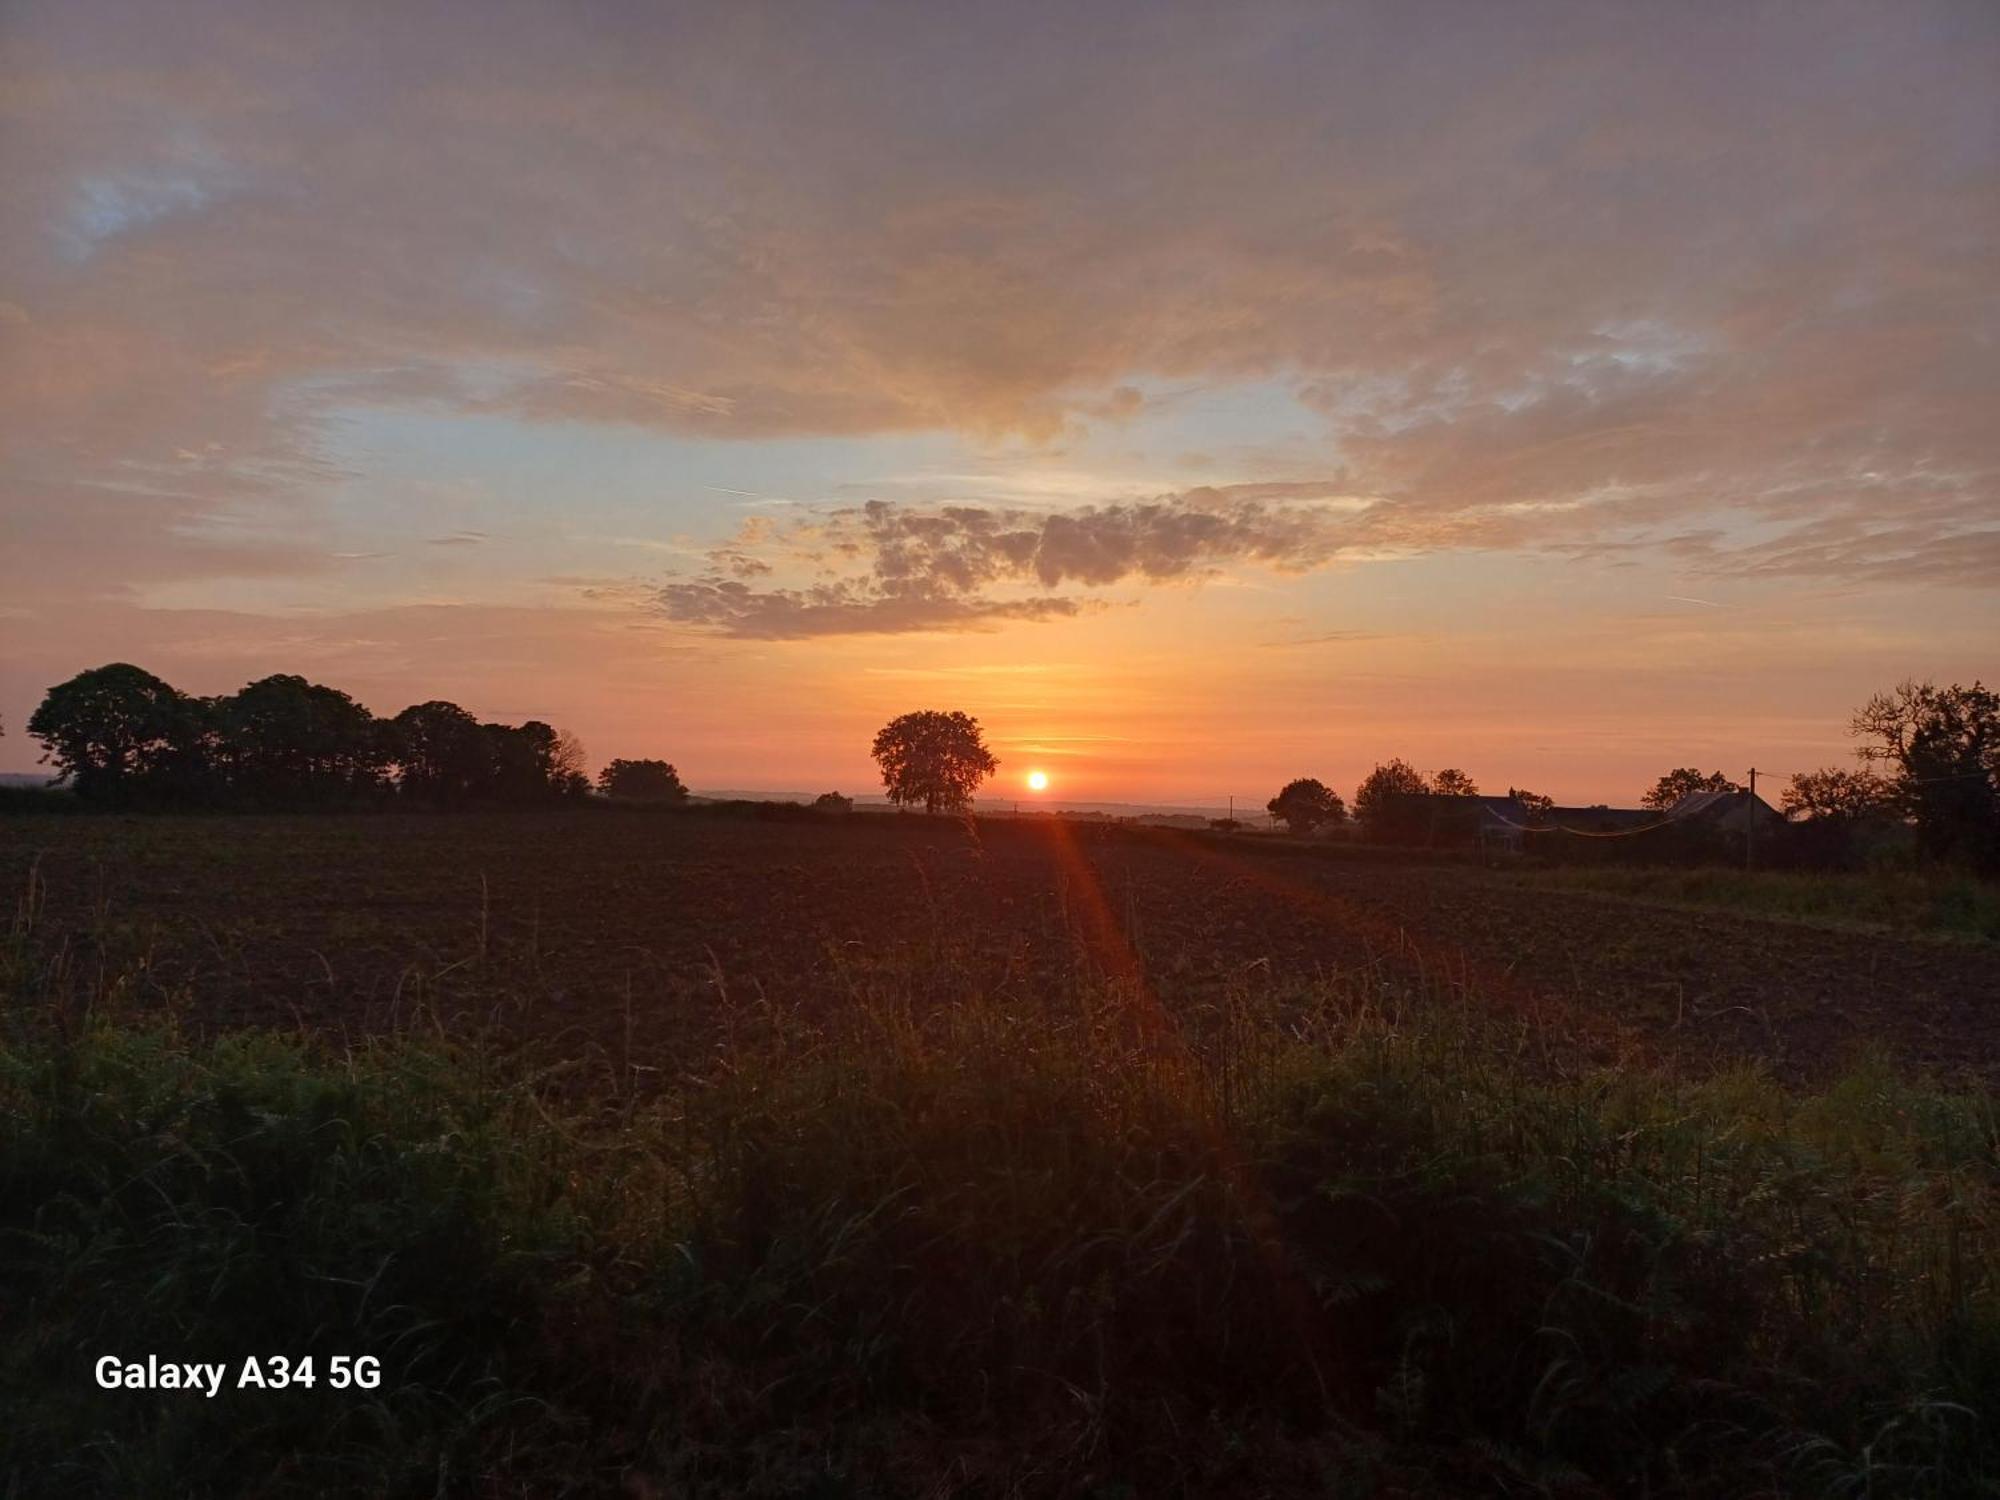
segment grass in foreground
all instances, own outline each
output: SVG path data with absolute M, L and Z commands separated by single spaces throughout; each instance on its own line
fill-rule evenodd
M 0 1492 L 11 1494 L 1160 1494 L 1971 1495 L 2000 1493 L 2000 1222 L 1994 1215 L 2000 1136 L 1990 1099 L 1936 1094 L 1866 1065 L 1820 1094 L 1788 1094 L 1748 1072 L 1690 1084 L 1639 1073 L 1566 1072 L 1548 1037 L 1485 1027 L 1442 999 L 1353 984 L 1241 1002 L 1170 1027 L 1135 997 L 1101 992 L 916 1008 L 878 997 L 819 1028 L 765 1006 L 732 1015 L 721 1046 L 644 1095 L 580 1063 L 538 1070 L 432 1034 L 337 1054 L 266 1033 L 194 1045 L 168 1029 L 34 1007 L 32 965 L 17 961 L 0 1069 Z M 378 1390 L 149 1394 L 97 1390 L 90 1369 L 101 1353 L 239 1362 L 248 1354 L 376 1355 L 385 1374 Z
M 1858 873 L 1819 873 L 1741 870 L 1723 867 L 1595 866 L 1556 868 L 1527 872 L 1513 878 L 1562 890 L 1589 892 L 1694 909 L 1716 909 L 1856 929 L 2000 941 L 2000 885 L 1967 875 L 1897 871 Z

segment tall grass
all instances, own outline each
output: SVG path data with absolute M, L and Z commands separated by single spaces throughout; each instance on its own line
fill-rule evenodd
M 204 1042 L 118 1009 L 116 985 L 80 981 L 73 956 L 16 921 L 0 1067 L 0 1488 L 11 1494 L 1544 1494 L 1961 1496 L 2000 1493 L 2000 1222 L 1994 1211 L 2000 1132 L 1990 1098 L 1938 1093 L 1868 1063 L 1818 1093 L 1787 1092 L 1748 1070 L 1700 1081 L 1569 1065 L 1560 1038 L 1486 1020 L 1470 997 L 1356 975 L 1168 1017 L 1133 990 L 1080 983 L 1064 993 L 926 1003 L 890 983 L 815 1021 L 770 1003 L 724 1009 L 712 1045 L 673 1060 L 652 1088 L 600 1058 L 508 1058 L 429 1026 L 355 1050 L 259 1032 Z M 237 1362 L 251 1354 L 377 1355 L 385 1372 L 377 1391 L 224 1392 L 217 1400 L 97 1390 L 89 1369 L 103 1352 Z

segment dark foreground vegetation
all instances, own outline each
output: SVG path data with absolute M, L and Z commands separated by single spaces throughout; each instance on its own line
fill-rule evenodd
M 1164 1029 L 1134 996 L 1111 991 L 913 1012 L 879 999 L 826 1026 L 762 1007 L 742 1016 L 730 1045 L 644 1094 L 614 1073 L 498 1064 L 474 1043 L 414 1033 L 341 1053 L 263 1032 L 192 1046 L 161 1027 L 33 1013 L 17 965 L 0 1089 L 5 1109 L 5 1422 L 12 1493 L 803 1494 L 1987 1494 L 2000 1474 L 2000 1249 L 1991 1100 L 1935 1094 L 1872 1068 L 1798 1095 L 1744 1071 L 1698 1083 L 1550 1065 L 1545 1038 L 1498 1032 L 1421 996 L 1330 985 L 1275 1012 L 1239 1007 Z M 89 1383 L 95 1357 L 158 1351 L 237 1364 L 248 1354 L 375 1354 L 385 1373 L 378 1390 L 106 1394 Z
M 1217 842 L 1078 841 L 1064 829 L 550 816 L 546 819 L 24 820 L 0 855 L 19 894 L 0 970 L 0 1493 L 546 1495 L 1972 1495 L 2000 1493 L 2000 1120 L 1979 1084 L 1927 1084 L 1884 1051 L 1774 1076 L 1752 1024 L 1687 1053 L 1587 1025 L 1577 995 L 1611 992 L 1590 954 L 1544 947 L 1594 909 L 1665 940 L 1600 956 L 1643 979 L 1697 919 L 1572 896 L 1545 929 L 1481 872 L 1275 859 L 1254 867 Z M 314 1355 L 312 1390 L 100 1391 L 101 1355 L 223 1361 Z M 1972 984 L 1980 952 L 1871 937 L 1806 933 L 1913 993 L 1941 963 Z M 1717 918 L 1753 984 L 1809 984 L 1781 926 Z M 1520 947 L 1500 965 L 1417 924 L 1469 926 L 1484 907 Z M 379 1358 L 379 1388 L 331 1390 L 333 1355 Z M 1918 1033 L 1957 1013 L 1911 1003 Z M 1407 921 L 1430 957 L 1382 937 Z

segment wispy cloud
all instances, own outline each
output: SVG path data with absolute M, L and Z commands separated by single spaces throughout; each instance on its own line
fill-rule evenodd
M 1379 633 L 1360 630 L 1340 630 L 1303 637 L 1268 641 L 1261 643 L 1272 648 L 1294 647 L 1379 640 L 1383 638 Z
M 329 461 L 331 425 L 357 404 L 471 414 L 535 428 L 599 424 L 726 440 L 936 434 L 1034 447 L 1049 459 L 1012 494 L 967 483 L 993 534 L 945 515 L 928 476 L 886 491 L 912 500 L 878 536 L 846 616 L 887 619 L 899 560 L 931 582 L 930 615 L 978 618 L 996 580 L 1023 579 L 1046 596 L 1251 562 L 1281 570 L 1464 546 L 1674 558 L 1694 572 L 1987 588 L 2000 580 L 2000 313 L 1993 298 L 2000 31 L 1980 5 L 1840 6 L 1838 25 L 1782 7 L 1702 10 L 1554 4 L 1525 17 L 1483 5 L 1322 10 L 1101 5 L 1018 26 L 997 8 L 804 9 L 778 28 L 726 8 L 667 20 L 639 8 L 588 28 L 533 8 L 436 5 L 341 15 L 216 0 L 180 8 L 81 0 L 11 18 L 0 162 L 11 196 L 0 234 L 0 383 L 9 538 L 37 560 L 5 580 L 50 598 L 98 597 L 164 578 L 315 572 L 358 481 Z M 1068 453 L 1081 433 L 1124 433 L 1173 416 L 1185 392 L 1235 382 L 1289 387 L 1303 405 L 1283 448 L 1357 506 L 1351 523 L 1236 488 L 1220 513 L 1127 497 Z M 1249 459 L 1201 438 L 1218 479 L 1255 478 Z M 588 513 L 591 476 L 572 474 L 547 503 Z M 255 546 L 212 525 L 249 509 L 266 520 Z M 692 619 L 733 618 L 696 589 L 673 608 Z

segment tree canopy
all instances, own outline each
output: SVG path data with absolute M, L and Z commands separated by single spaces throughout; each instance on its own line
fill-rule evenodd
M 1888 781 L 1872 772 L 1833 768 L 1823 768 L 1815 771 L 1796 773 L 1790 779 L 1781 801 L 1781 808 L 1787 815 L 1806 818 L 1855 818 L 1892 809 L 1895 791 Z
M 1672 807 L 1687 796 L 1707 791 L 1741 791 L 1742 787 L 1720 772 L 1702 773 L 1698 769 L 1683 767 L 1666 773 L 1640 798 L 1642 807 L 1663 811 Z
M 113 663 L 83 672 L 51 689 L 28 722 L 29 733 L 44 745 L 44 760 L 85 799 L 115 803 L 146 799 L 164 800 L 193 793 L 201 777 L 208 719 L 203 705 L 147 671 L 127 663 Z
M 999 763 L 985 747 L 978 721 L 962 712 L 918 711 L 900 715 L 882 728 L 875 737 L 870 753 L 878 763 L 889 799 L 899 806 L 923 805 L 927 813 L 961 810 L 968 805 L 979 784 L 997 770 Z
M 392 748 L 388 734 L 369 711 L 339 690 L 311 683 L 302 676 L 281 674 L 254 681 L 232 695 L 209 702 L 214 761 L 222 780 L 240 799 L 262 805 L 283 806 L 325 802 L 380 784 Z
M 2000 870 L 2000 695 L 1979 683 L 1942 687 L 1925 681 L 1904 683 L 1869 700 L 1852 720 L 1851 731 L 1864 742 L 1858 753 L 1865 762 L 1888 768 L 1891 802 L 1915 825 L 1920 850 L 1932 858 L 1965 862 L 1984 871 Z
M 1422 774 L 1400 758 L 1393 758 L 1376 766 L 1357 788 L 1353 806 L 1355 817 L 1365 824 L 1380 824 L 1388 814 L 1395 797 L 1422 794 L 1430 791 L 1430 785 Z
M 1473 779 L 1464 771 L 1454 768 L 1446 768 L 1436 773 L 1431 782 L 1431 789 L 1435 794 L 1443 796 L 1469 797 L 1478 795 L 1478 788 Z
M 658 759 L 613 759 L 600 773 L 599 786 L 607 797 L 619 800 L 680 804 L 686 801 L 689 794 L 674 765 Z
M 431 805 L 530 805 L 579 796 L 588 791 L 580 743 L 546 723 L 482 724 L 458 705 L 440 699 L 412 706 L 386 721 L 345 693 L 294 674 L 272 674 L 220 698 L 195 698 L 131 664 L 115 663 L 85 671 L 50 689 L 28 725 L 58 773 L 84 800 L 109 805 L 254 807 L 267 809 L 361 805 L 395 796 Z
M 1322 825 L 1342 822 L 1345 817 L 1345 807 L 1338 795 L 1315 778 L 1299 778 L 1288 783 L 1266 806 L 1270 814 L 1286 823 L 1294 834 L 1309 833 Z
M 1510 787 L 1507 796 L 1527 814 L 1531 824 L 1538 824 L 1553 810 L 1555 803 L 1552 797 L 1521 788 Z

